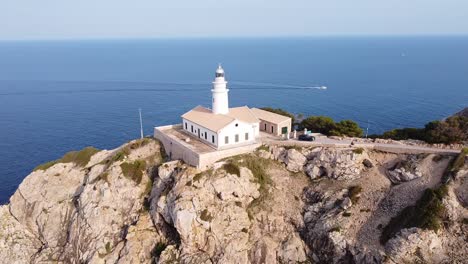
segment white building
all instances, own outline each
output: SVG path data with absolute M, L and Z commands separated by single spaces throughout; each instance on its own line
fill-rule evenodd
M 213 83 L 212 96 L 212 109 L 198 106 L 181 116 L 183 120 L 182 126 L 184 130 L 206 143 L 218 149 L 222 149 L 255 143 L 259 133 L 259 125 L 260 121 L 252 111 L 247 106 L 231 108 L 229 106 L 227 83 L 225 79 L 224 71 L 220 65 L 216 71 L 215 80 Z

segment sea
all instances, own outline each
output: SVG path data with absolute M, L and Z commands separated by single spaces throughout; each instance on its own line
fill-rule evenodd
M 363 129 L 373 134 L 394 128 L 421 127 L 429 121 L 444 118 L 468 106 L 468 36 L 372 37 L 357 37 L 262 38 L 107 40 L 15 41 L 0 41 L 0 204 L 6 203 L 23 179 L 39 164 L 59 158 L 66 152 L 92 146 L 102 149 L 111 149 L 140 136 L 139 111 L 141 107 L 144 135 L 152 135 L 154 126 L 179 123 L 181 114 L 198 105 L 211 106 L 211 85 L 216 67 L 221 63 L 226 72 L 231 106 L 271 107 L 284 109 L 296 114 L 329 116 L 336 120 L 351 119 L 357 121 Z

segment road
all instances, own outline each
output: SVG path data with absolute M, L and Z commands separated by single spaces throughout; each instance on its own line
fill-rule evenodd
M 262 134 L 262 141 L 266 143 L 271 143 L 279 145 L 290 145 L 292 144 L 302 146 L 317 146 L 340 147 L 357 147 L 370 148 L 383 151 L 397 153 L 413 154 L 422 153 L 455 154 L 460 153 L 460 150 L 451 149 L 435 148 L 413 145 L 400 144 L 380 143 L 364 142 L 366 143 L 354 142 L 354 145 L 351 145 L 353 139 L 334 139 L 321 135 L 316 135 L 316 140 L 311 142 L 305 141 L 299 141 L 296 139 L 283 140 Z

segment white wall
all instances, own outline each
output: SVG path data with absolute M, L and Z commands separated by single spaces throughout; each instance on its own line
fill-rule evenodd
M 218 139 L 219 141 L 218 148 L 227 147 L 233 145 L 251 143 L 255 142 L 258 135 L 259 134 L 258 129 L 258 123 L 253 123 L 249 124 L 238 120 L 235 120 L 221 130 L 218 134 Z M 239 135 L 239 141 L 235 143 L 235 134 Z M 225 136 L 229 137 L 229 143 L 225 145 Z M 245 140 L 245 133 L 249 133 L 248 140 Z
M 185 119 L 183 119 L 183 124 L 182 122 L 183 129 L 191 134 L 195 137 L 199 138 L 202 141 L 209 144 L 214 146 L 217 147 L 218 143 L 218 137 L 217 133 L 191 122 Z M 200 138 L 198 135 L 198 129 L 200 129 Z M 214 142 L 213 144 L 212 138 L 214 135 Z M 193 125 L 193 133 L 191 128 Z M 205 140 L 205 132 L 207 136 Z M 185 125 L 185 124 L 187 124 L 187 129 Z
M 182 125 L 184 130 L 198 138 L 202 141 L 215 147 L 220 148 L 232 146 L 239 144 L 253 143 L 259 135 L 259 124 L 255 123 L 251 124 L 236 120 L 232 122 L 222 129 L 218 133 L 214 132 L 185 119 L 183 119 Z M 227 135 L 229 138 L 229 143 L 225 145 L 225 138 Z M 235 140 L 235 134 L 239 135 L 239 140 L 237 143 Z M 245 140 L 245 133 L 248 133 L 248 140 Z M 198 129 L 200 129 L 200 137 L 198 137 Z M 214 135 L 214 143 L 211 141 Z M 207 136 L 205 140 L 205 132 Z M 185 124 L 187 124 L 187 129 L 185 125 Z M 192 125 L 193 127 L 193 133 L 192 130 Z

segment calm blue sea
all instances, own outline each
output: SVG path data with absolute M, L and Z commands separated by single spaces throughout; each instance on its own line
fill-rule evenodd
M 335 38 L 257 39 L 149 40 L 0 42 L 0 204 L 5 203 L 25 176 L 38 164 L 61 157 L 65 152 L 91 145 L 100 148 L 110 149 L 139 136 L 138 108 L 142 108 L 145 134 L 151 134 L 153 126 L 178 122 L 180 114 L 199 104 L 209 105 L 211 84 L 217 63 L 223 63 L 230 86 L 230 102 L 232 106 L 248 105 L 280 107 L 292 112 L 310 115 L 328 115 L 337 120 L 354 119 L 374 133 L 397 127 L 421 126 L 430 120 L 444 118 L 468 105 L 468 37 L 347 37 Z M 327 86 L 328 90 L 317 90 L 315 86 Z

